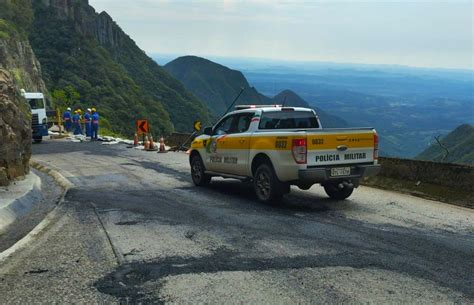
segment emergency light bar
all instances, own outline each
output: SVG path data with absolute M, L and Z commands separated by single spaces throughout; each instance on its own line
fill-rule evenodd
M 282 107 L 282 105 L 236 105 L 235 108 L 236 110 L 251 109 L 255 108 L 259 108 L 276 107 L 274 108 Z

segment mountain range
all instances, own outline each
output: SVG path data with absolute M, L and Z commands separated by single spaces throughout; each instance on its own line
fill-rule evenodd
M 171 75 L 183 83 L 186 88 L 199 98 L 206 103 L 212 114 L 218 117 L 223 114 L 237 96 L 242 88 L 245 89 L 235 104 L 284 104 L 288 106 L 314 108 L 318 115 L 324 127 L 346 127 L 347 123 L 341 118 L 331 115 L 315 106 L 311 107 L 308 103 L 294 92 L 290 90 L 284 90 L 272 97 L 266 96 L 258 92 L 256 88 L 250 86 L 242 72 L 234 70 L 204 58 L 193 56 L 182 56 L 166 64 L 164 67 Z
M 112 19 L 106 12 L 98 13 L 89 5 L 87 0 L 51 0 L 49 1 L 33 1 L 34 19 L 29 32 L 29 39 L 43 69 L 43 77 L 53 97 L 55 92 L 73 92 L 71 96 L 76 98 L 68 101 L 71 106 L 84 108 L 96 106 L 104 119 L 102 125 L 122 134 L 131 135 L 135 128 L 135 120 L 148 118 L 153 133 L 162 133 L 167 134 L 175 130 L 187 131 L 192 129 L 192 122 L 197 119 L 210 123 L 210 116 L 206 106 L 180 83 L 149 57 L 135 43 Z

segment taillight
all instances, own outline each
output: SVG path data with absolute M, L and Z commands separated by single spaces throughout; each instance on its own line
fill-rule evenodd
M 292 151 L 293 157 L 296 163 L 299 164 L 306 164 L 307 162 L 307 143 L 305 138 L 300 138 L 302 139 L 293 139 L 292 144 Z
M 376 160 L 378 159 L 379 145 L 379 138 L 377 133 L 375 131 L 374 134 L 374 144 L 373 159 Z

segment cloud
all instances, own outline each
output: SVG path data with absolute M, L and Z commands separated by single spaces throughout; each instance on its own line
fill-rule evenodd
M 147 52 L 183 54 L 189 53 L 226 56 L 269 57 L 294 60 L 327 60 L 345 62 L 381 63 L 432 66 L 473 68 L 472 2 L 468 1 L 273 1 L 264 0 L 244 1 L 172 1 L 138 0 L 133 1 L 89 0 L 97 10 L 106 10 L 129 35 Z

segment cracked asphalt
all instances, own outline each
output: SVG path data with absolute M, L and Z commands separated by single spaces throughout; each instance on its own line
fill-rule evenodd
M 46 141 L 41 145 L 34 145 L 34 159 L 60 172 L 74 184 L 63 204 L 56 209 L 53 221 L 28 245 L 0 264 L 0 303 L 209 303 L 213 304 L 254 303 L 274 304 L 311 303 L 474 303 L 474 211 L 467 209 L 383 190 L 361 187 L 346 201 L 329 200 L 320 186 L 313 186 L 310 191 L 301 191 L 294 187 L 281 206 L 264 205 L 256 201 L 251 185 L 232 180 L 216 179 L 207 188 L 197 188 L 191 183 L 187 155 L 183 153 L 160 154 L 129 149 L 122 145 L 101 145 L 97 143 L 75 143 L 59 141 Z

